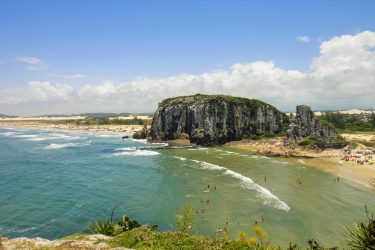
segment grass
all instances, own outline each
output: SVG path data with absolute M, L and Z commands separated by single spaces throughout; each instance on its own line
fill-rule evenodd
M 142 226 L 116 236 L 108 242 L 112 247 L 125 247 L 137 249 L 196 249 L 208 250 L 213 249 L 235 250 L 240 249 L 277 249 L 279 248 L 268 243 L 260 243 L 256 237 L 249 237 L 245 235 L 238 239 L 234 240 L 228 240 L 223 238 L 217 239 L 208 238 L 208 237 L 190 235 L 180 232 L 160 232 L 152 230 L 146 226 Z

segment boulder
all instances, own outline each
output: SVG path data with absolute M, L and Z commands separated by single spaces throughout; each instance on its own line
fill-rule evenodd
M 145 126 L 140 130 L 134 133 L 133 136 L 134 139 L 146 139 L 147 137 L 148 132 L 147 127 L 147 125 L 143 125 Z

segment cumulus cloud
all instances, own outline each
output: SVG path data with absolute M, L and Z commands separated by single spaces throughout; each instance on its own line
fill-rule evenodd
M 24 104 L 32 102 L 40 102 L 44 103 L 50 101 L 65 101 L 71 98 L 70 93 L 72 95 L 73 89 L 70 85 L 66 84 L 51 84 L 50 82 L 30 81 L 26 87 L 22 88 L 9 88 L 0 90 L 0 105 L 6 105 L 10 104 L 14 105 L 19 104 Z
M 365 31 L 354 35 L 346 35 L 334 37 L 320 44 L 320 54 L 312 60 L 310 71 L 304 72 L 280 68 L 273 61 L 257 61 L 246 63 L 236 63 L 228 68 L 215 70 L 198 74 L 183 74 L 162 78 L 138 77 L 132 81 L 124 82 L 105 81 L 98 84 L 88 84 L 74 88 L 70 85 L 36 81 L 30 82 L 26 88 L 0 90 L 0 107 L 16 112 L 30 113 L 35 112 L 32 107 L 39 105 L 38 112 L 51 113 L 58 111 L 67 113 L 90 112 L 100 112 L 153 111 L 161 100 L 168 97 L 200 93 L 213 94 L 226 94 L 261 99 L 272 104 L 281 110 L 293 110 L 296 104 L 306 104 L 311 106 L 315 109 L 334 109 L 358 107 L 365 108 L 375 107 L 375 32 Z
M 74 74 L 70 75 L 66 74 L 61 74 L 51 73 L 47 75 L 50 75 L 48 76 L 54 77 L 68 79 L 76 79 L 85 78 L 86 76 L 82 74 Z
M 296 40 L 299 42 L 305 43 L 309 43 L 310 42 L 310 38 L 307 36 L 297 36 Z
M 26 69 L 31 70 L 43 70 L 48 68 L 48 65 L 45 63 L 40 59 L 34 57 L 26 56 L 22 56 L 20 57 L 16 57 L 15 60 L 16 61 L 24 63 L 28 65 L 26 68 Z

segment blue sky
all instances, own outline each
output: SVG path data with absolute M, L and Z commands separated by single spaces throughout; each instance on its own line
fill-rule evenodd
M 51 84 L 67 84 L 73 88 L 88 85 L 100 84 L 106 80 L 117 82 L 129 82 L 141 76 L 156 79 L 171 77 L 184 73 L 197 75 L 219 69 L 226 69 L 236 63 L 248 63 L 258 61 L 272 61 L 276 66 L 285 70 L 294 70 L 307 73 L 310 69 L 313 59 L 319 57 L 321 44 L 336 36 L 355 35 L 364 31 L 375 31 L 375 1 L 368 0 L 316 1 L 239 1 L 206 0 L 194 1 L 133 1 L 63 0 L 59 1 L 33 0 L 26 1 L 16 0 L 1 0 L 0 5 L 0 91 L 8 95 L 9 88 L 22 88 L 32 81 L 47 81 Z M 3 108 L 16 113 L 31 113 L 14 104 L 7 103 Z M 34 58 L 40 61 L 32 63 L 24 58 Z M 42 110 L 40 112 L 62 112 L 62 110 Z M 330 105 L 334 107 L 344 107 L 345 105 Z M 144 110 L 153 108 L 145 106 Z M 324 105 L 319 108 L 330 108 Z M 299 36 L 305 38 L 298 40 Z

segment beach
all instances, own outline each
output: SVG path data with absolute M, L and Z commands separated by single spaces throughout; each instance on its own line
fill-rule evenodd
M 47 119 L 40 118 L 38 119 L 33 119 L 23 118 L 25 119 L 14 118 L 0 119 L 0 127 L 32 128 L 43 129 L 70 130 L 68 131 L 81 131 L 105 133 L 114 133 L 119 134 L 123 136 L 128 135 L 128 136 L 142 129 L 144 127 L 141 125 L 76 125 L 60 123 L 56 123 L 59 121 L 68 119 L 65 117 L 62 119 L 57 117 L 52 119 L 51 118 Z M 72 117 L 72 119 L 83 119 L 80 117 Z M 71 119 L 71 117 L 68 118 Z
M 267 156 L 284 158 L 287 161 L 293 161 L 298 163 L 303 166 L 307 165 L 332 174 L 337 177 L 346 179 L 355 183 L 369 187 L 370 185 L 370 181 L 375 178 L 375 165 L 369 163 L 359 164 L 353 156 L 347 161 L 343 160 L 343 149 L 327 149 L 323 150 L 309 149 L 298 147 L 293 148 L 284 146 L 281 137 L 269 139 L 236 141 L 225 144 L 227 147 L 251 152 Z M 375 135 L 369 134 L 362 134 L 342 134 L 342 136 L 350 142 L 352 141 L 365 140 L 369 141 L 373 139 Z M 353 151 L 366 149 L 367 147 L 363 145 L 359 145 Z

